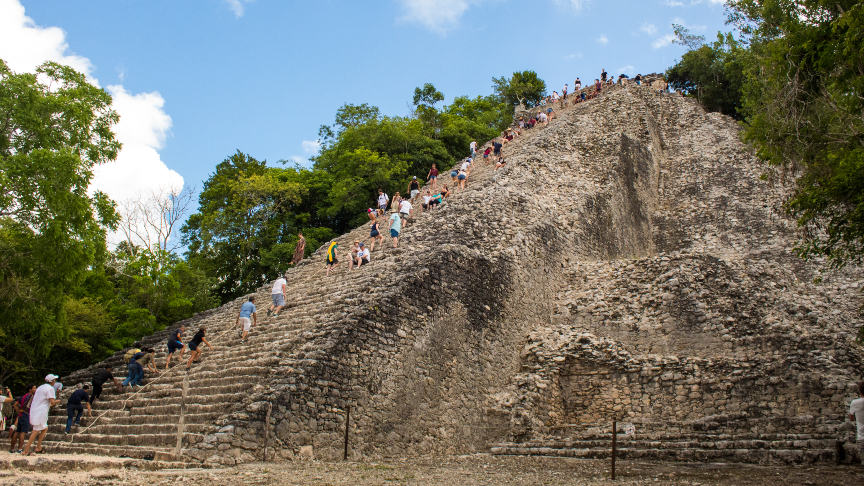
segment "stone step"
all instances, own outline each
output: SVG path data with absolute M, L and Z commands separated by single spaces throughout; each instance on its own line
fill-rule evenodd
M 146 458 L 159 461 L 176 461 L 172 448 L 160 447 L 115 446 L 113 445 L 88 443 L 80 442 L 71 442 L 60 440 L 51 440 L 47 438 L 42 442 L 48 454 L 89 454 L 114 457 L 127 457 L 137 459 L 142 459 Z
M 736 449 L 803 449 L 812 448 L 824 449 L 836 448 L 837 439 L 833 438 L 827 438 L 803 440 L 793 439 L 744 439 L 738 438 L 727 440 L 713 440 L 708 437 L 690 440 L 672 439 L 663 440 L 641 439 L 629 439 L 619 436 L 617 443 L 619 447 L 634 449 L 700 449 L 713 450 Z M 603 450 L 611 448 L 611 436 L 601 440 L 588 440 L 558 441 L 542 443 L 530 443 L 518 444 L 512 443 L 496 444 L 494 447 L 544 449 L 580 449 Z
M 87 428 L 88 423 L 78 427 L 73 427 L 70 435 L 80 436 L 91 435 L 125 435 L 129 436 L 138 435 L 169 435 L 177 433 L 179 417 L 174 417 L 174 423 L 167 423 L 163 424 L 153 423 L 130 425 L 119 424 L 108 422 L 97 421 L 92 427 Z M 209 430 L 211 424 L 204 424 L 192 423 L 184 418 L 184 433 L 197 434 L 202 434 Z M 65 419 L 61 428 L 59 422 L 57 428 L 51 427 L 49 430 L 53 432 L 63 430 L 65 426 Z M 62 433 L 57 433 L 58 437 Z
M 809 464 L 834 462 L 836 448 L 824 449 L 733 449 L 715 450 L 695 448 L 675 449 L 647 449 L 619 447 L 616 452 L 616 458 L 634 460 L 684 461 L 691 462 L 728 462 L 762 464 Z M 570 449 L 552 448 L 506 447 L 492 447 L 489 452 L 493 455 L 522 455 L 588 458 L 598 459 L 611 457 L 611 442 L 608 448 L 600 450 L 574 448 Z
M 178 421 L 178 417 L 173 415 L 163 415 L 133 414 L 128 411 L 116 410 L 118 411 L 110 411 L 105 415 L 101 417 L 97 414 L 92 418 L 83 415 L 80 421 L 81 427 L 86 427 L 94 423 L 98 424 L 103 423 L 122 425 L 176 425 Z M 197 413 L 185 413 L 184 420 L 186 424 L 205 424 L 212 423 L 225 413 L 221 409 L 220 411 Z M 56 425 L 65 427 L 67 416 L 49 416 L 49 425 Z
M 83 433 L 66 436 L 62 431 L 56 432 L 49 431 L 46 435 L 46 440 L 54 442 L 67 442 L 72 438 L 73 442 L 96 444 L 100 446 L 128 446 L 165 448 L 176 444 L 177 439 L 176 430 L 172 433 L 168 434 L 152 434 L 126 435 L 95 434 Z

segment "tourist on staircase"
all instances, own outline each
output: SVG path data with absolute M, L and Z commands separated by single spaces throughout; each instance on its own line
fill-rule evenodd
M 393 239 L 393 248 L 397 248 L 398 244 L 398 239 L 401 229 L 401 219 L 398 213 L 393 213 L 390 218 L 388 222 L 388 227 L 390 231 L 390 234 Z M 329 269 L 328 274 L 329 276 Z
M 301 230 L 301 232 L 298 232 L 298 242 L 295 249 L 290 265 L 296 265 L 303 259 L 305 252 L 305 246 L 306 242 L 304 237 Z
M 89 402 L 89 397 L 87 391 L 90 388 L 86 384 L 81 387 L 83 388 L 73 392 L 67 401 L 67 419 L 65 433 L 68 435 L 71 431 L 73 423 L 76 426 L 80 425 L 80 420 L 83 413 L 83 405 L 87 406 L 88 416 L 92 418 L 92 409 Z
M 857 382 L 857 386 L 859 397 L 851 402 L 849 408 L 849 420 L 855 422 L 857 432 L 856 439 L 856 443 L 860 461 L 862 466 L 864 466 L 864 380 Z
M 268 317 L 277 317 L 280 311 L 285 305 L 287 282 L 285 276 L 280 276 L 274 283 L 271 290 L 271 297 L 272 303 L 268 309 L 267 314 Z
M 91 381 L 93 387 L 93 391 L 88 402 L 91 404 L 101 396 L 103 384 L 109 380 L 112 380 L 117 387 L 118 391 L 122 391 L 123 388 L 118 379 L 113 376 L 111 366 L 106 366 L 105 368 L 97 371 L 92 378 Z
M 169 336 L 167 345 L 168 347 L 168 353 L 167 355 L 165 369 L 168 370 L 173 353 L 178 350 L 180 351 L 178 358 L 178 362 L 182 362 L 182 356 L 186 346 L 182 342 L 182 335 L 185 330 L 185 326 L 179 326 L 181 327 L 173 331 Z
M 503 143 L 499 142 L 501 141 L 497 139 L 495 139 L 492 146 L 493 148 L 493 157 L 497 157 L 499 158 L 501 157 L 503 152 L 502 151 Z
M 433 191 L 436 189 L 436 185 L 439 172 L 436 166 L 436 164 L 432 164 L 432 166 L 427 176 L 427 182 L 431 182 L 431 188 Z
M 419 187 L 419 183 L 416 176 L 413 176 L 413 178 L 409 185 L 409 192 L 411 201 L 415 201 L 417 196 L 420 192 Z
M 582 89 L 582 85 L 581 80 L 577 77 L 574 83 L 574 93 L 578 92 Z
M 348 271 L 350 272 L 353 266 L 356 259 L 356 256 L 359 251 L 360 247 L 360 240 L 354 240 L 353 245 L 351 249 L 346 256 L 347 256 L 349 263 Z
M 477 142 L 473 140 L 472 141 L 469 145 L 471 158 L 475 158 L 476 157 L 477 149 Z
M 601 69 L 600 82 L 601 80 L 604 84 L 606 82 L 607 78 L 607 74 L 605 70 L 606 69 Z
M 362 265 L 370 263 L 370 251 L 364 247 L 366 246 L 362 241 L 359 245 L 359 250 L 357 253 L 356 261 L 356 265 L 359 269 Z
M 130 385 L 133 390 L 136 384 L 138 384 L 143 377 L 144 372 L 142 364 L 138 363 L 138 360 L 142 358 L 147 354 L 146 350 L 140 350 L 131 355 L 127 365 L 128 373 L 127 378 L 122 382 L 122 386 Z
M 30 385 L 24 395 L 13 403 L 14 430 L 10 430 L 10 453 L 16 452 L 15 442 L 18 441 L 17 452 L 22 452 L 27 433 L 30 432 L 30 422 L 29 413 L 33 395 L 36 389 L 36 385 Z
M 256 307 L 254 303 L 255 299 L 255 295 L 249 297 L 248 301 L 242 304 L 235 324 L 240 326 L 241 339 L 240 343 L 244 343 L 250 329 L 257 324 L 257 318 Z
M 383 245 L 383 240 L 384 238 L 382 234 L 381 236 L 379 223 L 376 221 L 371 224 L 370 233 L 371 243 L 370 248 L 370 252 L 374 250 L 374 245 L 375 247 L 376 242 Z
M 189 343 L 190 355 L 186 368 L 187 372 L 191 367 L 192 363 L 199 363 L 198 358 L 204 350 L 199 349 L 202 342 L 208 346 L 212 352 L 213 348 L 205 338 L 206 332 L 206 328 L 202 326 Z
M 52 374 L 48 374 L 45 378 L 46 383 L 37 388 L 32 396 L 29 408 L 29 419 L 32 430 L 30 437 L 23 450 L 23 455 L 28 456 L 32 454 L 31 447 L 38 435 L 38 441 L 34 452 L 38 454 L 45 452 L 41 445 L 47 431 L 48 417 L 50 408 L 60 403 L 60 400 L 56 399 L 56 391 L 53 387 L 58 377 Z
M 488 165 L 490 161 L 489 158 L 489 156 L 492 150 L 492 147 L 490 146 L 485 149 L 483 154 L 484 160 L 486 163 Z
M 412 221 L 413 207 L 410 201 L 404 200 L 400 203 L 399 210 L 400 216 L 402 219 L 402 225 L 407 228 L 407 223 Z
M 326 264 L 327 270 L 327 276 L 329 276 L 332 269 L 339 263 L 336 252 L 338 248 L 338 244 L 335 240 L 331 240 L 328 247 L 327 254 Z M 394 203 L 398 196 L 398 192 L 394 197 Z M 393 214 L 398 214 L 394 212 Z
M 383 216 L 387 212 L 387 208 L 389 200 L 389 196 L 385 193 L 384 193 L 382 189 L 378 189 L 378 203 L 379 215 Z
M 155 350 L 152 348 L 145 348 L 145 355 L 135 360 L 142 368 L 135 381 L 135 385 L 142 386 L 142 382 L 144 374 L 145 367 L 150 370 L 154 375 L 159 373 L 157 368 L 155 365 Z
M 400 194 L 401 193 L 397 191 L 392 199 L 390 209 L 391 207 L 391 212 L 398 212 L 399 208 L 399 205 L 402 199 Z

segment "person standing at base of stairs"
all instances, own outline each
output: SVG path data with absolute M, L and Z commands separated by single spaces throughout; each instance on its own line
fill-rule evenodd
M 185 347 L 181 341 L 183 332 L 185 332 L 185 326 L 179 326 L 181 327 L 173 331 L 169 336 L 167 345 L 168 347 L 168 352 L 166 360 L 165 370 L 168 371 L 170 362 L 172 356 L 175 351 L 179 350 L 180 352 L 178 356 L 178 362 L 182 362 L 182 357 Z
M 206 328 L 202 326 L 189 343 L 190 355 L 186 368 L 187 372 L 191 367 L 191 363 L 199 363 L 198 358 L 204 350 L 199 348 L 202 343 L 207 345 L 212 352 L 213 348 L 205 338 L 206 332 Z
M 240 335 L 241 333 L 241 343 L 244 343 L 249 331 L 251 327 L 257 325 L 257 316 L 256 307 L 254 303 L 255 299 L 255 295 L 249 297 L 248 301 L 241 306 L 235 325 L 241 326 Z
M 849 420 L 855 422 L 857 426 L 856 443 L 860 461 L 862 466 L 864 466 L 864 380 L 857 383 L 859 397 L 850 403 L 849 412 Z
M 287 282 L 285 277 L 281 276 L 275 281 L 271 291 L 271 295 L 272 303 L 267 312 L 268 317 L 274 317 L 278 316 L 279 311 L 283 308 L 285 303 Z
M 103 384 L 110 380 L 112 380 L 117 387 L 119 391 L 122 391 L 122 386 L 118 379 L 112 374 L 112 369 L 109 365 L 102 369 L 97 371 L 91 379 L 93 390 L 89 400 L 90 405 L 101 396 Z
M 83 388 L 73 392 L 67 402 L 67 419 L 65 433 L 68 435 L 71 431 L 73 423 L 76 426 L 80 425 L 80 420 L 83 413 L 83 406 L 86 405 L 89 417 L 92 418 L 92 409 L 89 403 L 89 397 L 87 391 L 90 388 L 86 384 L 81 387 Z
M 30 430 L 29 413 L 33 395 L 36 389 L 36 385 L 30 385 L 27 389 L 28 391 L 19 399 L 13 403 L 13 409 L 16 415 L 15 430 L 10 432 L 11 439 L 10 444 L 10 453 L 14 453 L 16 441 L 18 442 L 18 448 L 17 452 L 22 452 L 24 444 L 27 434 Z
M 33 395 L 32 401 L 30 407 L 30 424 L 33 428 L 29 439 L 23 450 L 22 454 L 28 456 L 32 454 L 30 449 L 34 441 L 38 435 L 38 440 L 35 450 L 35 454 L 44 453 L 42 446 L 42 442 L 47 432 L 48 417 L 50 408 L 60 403 L 60 400 L 56 399 L 56 392 L 53 386 L 58 378 L 56 375 L 50 374 L 45 377 L 46 383 L 37 388 Z

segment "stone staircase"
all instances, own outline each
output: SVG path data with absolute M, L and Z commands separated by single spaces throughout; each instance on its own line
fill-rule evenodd
M 825 460 L 839 438 L 833 415 L 845 395 L 850 373 L 838 365 L 858 361 L 860 353 L 814 327 L 807 338 L 779 333 L 759 342 L 748 327 L 726 324 L 749 297 L 737 289 L 742 281 L 726 261 L 742 260 L 741 266 L 768 241 L 781 248 L 794 227 L 768 206 L 757 163 L 740 147 L 733 124 L 675 95 L 659 95 L 647 88 L 613 86 L 599 98 L 561 109 L 547 128 L 533 128 L 503 147 L 508 166 L 495 172 L 479 158 L 464 191 L 454 192 L 439 209 L 418 213 L 393 249 L 389 237 L 371 253 L 371 264 L 349 273 L 344 261 L 326 278 L 323 247 L 288 272 L 287 304 L 278 317 L 266 318 L 271 284 L 257 290 L 258 323 L 242 345 L 234 325 L 244 297 L 197 315 L 135 344 L 157 349 L 156 365 L 163 370 L 168 331 L 185 324 L 185 342 L 203 325 L 214 350 L 205 347 L 201 362 L 187 372 L 184 361 L 155 376 L 145 372 L 144 388 L 120 392 L 107 383 L 92 419 L 85 416 L 69 437 L 63 434 L 65 415 L 58 406 L 52 414 L 47 442 L 48 450 L 233 465 L 266 458 L 290 458 L 303 451 L 325 458 L 340 458 L 346 408 L 351 405 L 351 455 L 453 454 L 489 450 L 496 454 L 535 454 L 603 457 L 610 432 L 602 429 L 567 435 L 546 433 L 549 426 L 575 420 L 588 401 L 595 421 L 627 406 L 633 419 L 683 421 L 669 429 L 641 431 L 621 449 L 624 456 L 755 462 Z M 767 417 L 826 410 L 825 419 L 795 430 L 755 430 L 741 426 L 698 430 L 691 419 L 728 408 L 740 396 L 754 396 L 751 410 Z M 674 269 L 684 276 L 697 266 L 670 253 L 694 249 L 718 277 L 703 280 L 722 287 L 724 301 L 695 312 L 670 311 L 668 304 L 695 300 L 697 282 L 659 288 L 652 280 Z M 596 294 L 608 277 L 638 274 L 653 291 L 650 300 L 612 290 Z M 772 395 L 761 379 L 783 374 L 783 413 L 775 413 L 761 396 Z M 796 261 L 782 283 L 758 289 L 766 303 L 807 269 Z M 803 370 L 822 370 L 831 380 L 802 376 L 792 385 L 787 355 L 794 355 Z M 369 243 L 369 223 L 337 238 L 342 256 L 356 239 Z M 95 365 L 62 378 L 65 396 L 94 375 Z M 614 396 L 579 396 L 588 378 L 598 390 L 616 388 Z M 98 366 L 112 365 L 116 376 L 126 375 L 121 351 Z M 845 322 L 856 301 L 845 294 L 841 313 L 827 322 Z M 808 344 L 845 352 L 826 358 L 809 353 Z M 707 206 L 699 197 L 729 187 L 729 194 Z M 757 366 L 746 361 L 755 351 L 778 361 Z M 698 348 L 690 344 L 715 333 L 714 340 Z M 758 258 L 786 262 L 769 251 Z M 750 309 L 754 330 L 763 324 Z M 678 393 L 697 384 L 701 392 Z M 758 221 L 759 231 L 751 231 L 749 220 Z M 703 293 L 721 295 L 713 286 Z M 585 337 L 588 330 L 605 338 Z
M 625 433 L 629 422 L 619 422 L 616 449 L 616 458 L 635 460 L 704 462 L 729 462 L 759 464 L 808 464 L 839 461 L 838 450 L 844 445 L 837 439 L 843 435 L 836 428 L 818 427 L 812 417 L 757 419 L 738 417 L 719 417 L 700 422 L 632 423 L 635 432 L 632 436 Z M 559 457 L 611 458 L 612 440 L 612 425 L 589 427 L 578 424 L 557 429 L 557 433 L 521 442 L 503 442 L 492 444 L 489 451 L 494 455 L 533 455 Z M 767 428 L 786 432 L 782 433 L 758 433 Z

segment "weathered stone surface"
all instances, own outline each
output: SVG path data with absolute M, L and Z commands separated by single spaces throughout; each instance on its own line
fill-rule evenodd
M 780 206 L 788 187 L 759 178 L 766 170 L 739 141 L 736 123 L 718 114 L 707 114 L 691 100 L 632 86 L 610 88 L 595 100 L 561 110 L 547 128 L 533 128 L 503 147 L 509 164 L 497 172 L 477 160 L 466 191 L 454 194 L 437 210 L 422 213 L 403 231 L 398 248 L 375 248 L 370 265 L 347 274 L 341 266 L 331 278 L 322 276 L 324 249 L 288 272 L 289 302 L 278 318 L 261 318 L 246 344 L 239 344 L 233 326 L 242 298 L 184 322 L 189 327 L 208 325 L 216 349 L 188 374 L 187 398 L 182 398 L 184 371 L 176 367 L 127 401 L 106 388 L 104 406 L 112 411 L 69 444 L 59 433 L 48 434 L 55 448 L 137 456 L 176 446 L 180 404 L 185 408 L 183 448 L 200 450 L 205 464 L 232 464 L 249 452 L 262 459 L 264 446 L 276 457 L 340 457 L 348 405 L 351 455 L 455 454 L 487 450 L 494 443 L 498 453 L 535 453 L 581 457 L 604 449 L 591 441 L 608 439 L 611 419 L 637 427 L 636 438 L 629 457 L 796 462 L 831 460 L 838 441 L 847 446 L 851 431 L 840 430 L 844 408 L 855 392 L 850 385 L 863 373 L 861 349 L 853 343 L 864 276 L 858 267 L 817 274 L 820 262 L 801 262 L 791 250 L 800 234 Z M 341 249 L 369 235 L 366 225 L 338 238 Z M 91 377 L 92 367 L 62 379 L 70 390 Z M 268 305 L 270 286 L 258 290 L 259 309 Z M 141 341 L 162 348 L 167 331 Z M 106 361 L 117 366 L 122 353 Z

